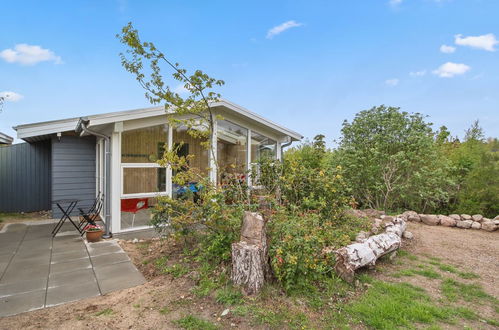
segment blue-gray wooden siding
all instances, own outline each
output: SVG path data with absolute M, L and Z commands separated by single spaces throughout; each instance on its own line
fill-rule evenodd
M 78 199 L 79 201 L 77 206 L 87 210 L 93 203 L 96 195 L 96 164 L 95 137 L 62 136 L 60 142 L 56 136 L 52 140 L 52 209 L 54 218 L 59 218 L 62 214 L 54 202 L 63 199 Z M 74 215 L 79 214 L 76 208 L 73 212 Z
M 51 210 L 51 142 L 48 140 L 34 143 L 23 143 L 0 147 L 0 212 L 28 212 L 46 210 Z

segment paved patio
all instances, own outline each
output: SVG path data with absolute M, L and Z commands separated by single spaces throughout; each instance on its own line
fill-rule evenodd
M 74 229 L 70 223 L 66 223 L 56 237 L 52 239 L 51 232 L 56 223 L 48 224 L 9 224 L 0 234 L 0 317 L 52 306 L 108 293 L 112 291 L 123 289 L 139 285 L 145 282 L 144 278 L 115 240 L 111 240 L 94 243 L 86 243 Z

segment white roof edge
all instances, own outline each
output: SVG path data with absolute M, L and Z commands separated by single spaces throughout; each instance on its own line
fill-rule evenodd
M 291 137 L 298 141 L 304 137 L 301 134 L 289 129 L 282 126 L 274 122 L 263 117 L 258 114 L 243 107 L 234 103 L 221 98 L 219 102 L 214 102 L 212 106 L 216 106 L 221 105 L 226 107 L 243 115 L 244 116 L 264 124 L 282 133 Z
M 64 119 L 25 124 L 14 126 L 13 129 L 17 131 L 18 138 L 30 138 L 30 137 L 72 130 L 74 129 L 80 117 L 87 117 L 90 121 L 91 126 L 134 119 L 161 115 L 165 113 L 165 106 L 158 106 L 156 107 L 140 108 L 136 109 L 91 115 Z M 210 106 L 215 107 L 222 106 L 237 113 L 242 116 L 258 122 L 294 139 L 298 141 L 302 139 L 303 135 L 279 125 L 245 108 L 221 98 L 218 102 L 213 102 Z
M 7 144 L 11 144 L 13 142 L 13 138 L 10 136 L 4 133 L 0 132 L 0 143 Z

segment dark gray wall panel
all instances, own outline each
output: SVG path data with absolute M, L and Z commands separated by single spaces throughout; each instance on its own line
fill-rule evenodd
M 0 212 L 28 212 L 46 210 L 51 210 L 51 140 L 30 143 L 25 143 L 15 144 L 10 146 L 0 147 Z
M 55 201 L 62 199 L 75 199 L 79 200 L 77 206 L 87 210 L 93 204 L 96 193 L 96 164 L 95 137 L 62 136 L 60 142 L 55 136 L 52 140 L 52 200 Z M 62 214 L 53 201 L 52 208 L 54 217 L 59 218 Z M 78 212 L 76 208 L 72 213 L 77 216 Z

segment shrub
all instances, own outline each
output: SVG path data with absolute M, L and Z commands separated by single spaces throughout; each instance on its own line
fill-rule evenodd
M 332 251 L 342 246 L 349 244 L 359 231 L 367 229 L 369 223 L 364 219 L 341 216 L 330 219 L 323 218 L 320 214 L 312 212 L 293 213 L 283 210 L 275 214 L 269 223 L 270 245 L 269 252 L 272 268 L 276 277 L 287 290 L 299 289 L 308 286 L 314 281 L 320 280 L 322 276 L 330 276 L 333 270 L 335 259 Z

